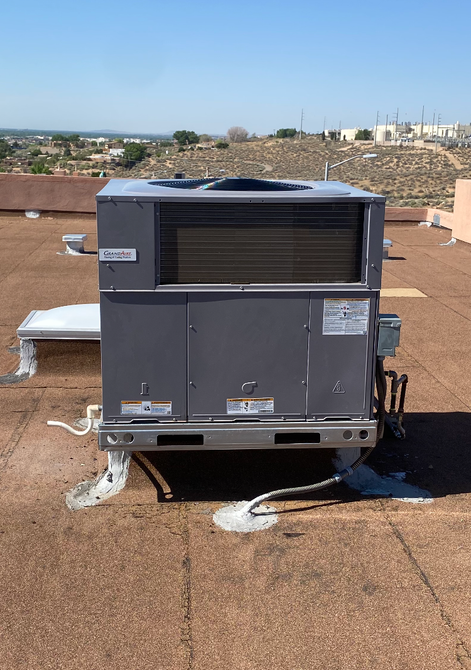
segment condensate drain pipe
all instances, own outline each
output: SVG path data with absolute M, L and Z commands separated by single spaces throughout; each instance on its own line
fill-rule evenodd
M 47 426 L 53 426 L 60 427 L 64 429 L 73 435 L 78 436 L 82 436 L 86 435 L 92 431 L 93 425 L 94 413 L 102 411 L 102 405 L 89 405 L 86 410 L 87 416 L 87 424 L 86 428 L 82 431 L 77 430 L 66 424 L 62 422 L 56 421 L 47 421 Z

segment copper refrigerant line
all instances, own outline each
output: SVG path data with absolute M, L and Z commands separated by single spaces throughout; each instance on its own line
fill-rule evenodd
M 388 424 L 393 431 L 396 437 L 405 438 L 405 432 L 403 426 L 404 409 L 406 393 L 408 381 L 408 377 L 405 373 L 398 378 L 398 374 L 394 371 L 386 371 L 384 376 L 392 378 L 391 387 L 391 393 L 390 408 L 388 412 L 387 419 Z M 396 405 L 397 395 L 399 387 L 401 387 L 401 391 L 399 401 L 399 406 L 396 412 Z

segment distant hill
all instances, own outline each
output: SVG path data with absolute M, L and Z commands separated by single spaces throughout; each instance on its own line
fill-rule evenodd
M 15 135 L 21 137 L 32 135 L 40 135 L 51 136 L 58 133 L 66 135 L 71 134 L 78 134 L 83 137 L 134 137 L 139 137 L 143 139 L 167 139 L 173 135 L 173 131 L 162 133 L 152 133 L 132 132 L 119 130 L 92 130 L 88 131 L 78 130 L 48 129 L 28 129 L 6 128 L 0 128 L 0 136 L 5 135 Z

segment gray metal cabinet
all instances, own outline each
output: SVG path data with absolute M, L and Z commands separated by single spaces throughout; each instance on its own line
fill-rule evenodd
M 104 420 L 134 421 L 146 418 L 162 421 L 177 419 L 186 421 L 186 294 L 126 293 L 101 293 L 101 335 Z M 139 412 L 139 402 L 143 411 Z
M 256 293 L 238 294 L 237 293 L 188 294 L 189 320 L 188 328 L 189 344 L 189 419 L 193 421 L 209 419 L 237 419 L 268 420 L 283 417 L 290 419 L 304 419 L 306 408 L 306 388 L 309 299 L 307 293 Z

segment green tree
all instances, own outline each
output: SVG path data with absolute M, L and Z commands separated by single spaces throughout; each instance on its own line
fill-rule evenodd
M 51 138 L 51 141 L 56 142 L 67 142 L 69 141 L 67 136 L 64 135 L 59 133 L 55 133 Z
M 38 148 L 34 148 L 34 149 L 30 151 L 30 155 L 34 156 L 35 157 L 42 155 L 42 153 L 40 149 Z
M 117 138 L 113 138 L 115 139 L 111 141 L 119 143 L 124 143 L 124 139 L 120 137 L 116 137 Z
M 285 138 L 294 137 L 298 131 L 294 128 L 282 128 L 278 130 L 277 129 L 276 136 L 278 138 Z
M 67 137 L 66 136 L 67 141 L 68 141 L 75 144 L 76 143 L 80 141 L 80 135 L 78 134 L 72 134 Z
M 372 135 L 371 131 L 367 129 L 362 129 L 364 130 L 358 130 L 355 135 L 355 140 L 371 140 L 372 138 L 371 134 Z
M 14 151 L 7 141 L 0 139 L 0 160 L 1 160 L 13 154 L 15 152 Z
M 93 147 L 97 147 L 97 142 L 94 140 L 91 141 L 91 146 Z
M 225 142 L 221 140 L 218 140 L 215 144 L 216 149 L 224 149 L 228 147 L 229 147 L 229 143 Z
M 199 139 L 200 142 L 211 142 L 213 138 L 210 135 L 206 134 L 202 134 Z
M 141 144 L 137 143 L 128 143 L 125 147 L 123 157 L 125 163 L 136 162 L 142 161 L 147 155 L 146 147 Z
M 199 142 L 201 138 L 193 131 L 182 130 L 174 132 L 173 137 L 180 145 L 191 144 L 195 144 Z
M 48 166 L 46 166 L 44 161 L 36 161 L 38 162 L 34 162 L 30 168 L 30 173 L 35 174 L 46 174 L 50 176 L 51 172 Z

